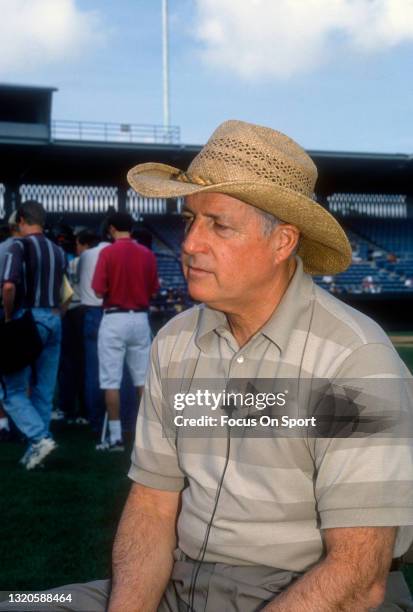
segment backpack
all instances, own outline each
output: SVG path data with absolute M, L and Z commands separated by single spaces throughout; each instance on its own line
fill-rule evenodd
M 5 320 L 0 321 L 0 376 L 11 374 L 23 369 L 29 365 L 33 365 L 39 356 L 43 348 L 43 343 L 33 316 L 31 310 L 26 310 L 22 316 L 6 323 Z

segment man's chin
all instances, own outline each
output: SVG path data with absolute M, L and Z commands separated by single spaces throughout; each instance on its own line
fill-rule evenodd
M 190 282 L 188 284 L 188 294 L 194 301 L 206 303 L 213 301 L 214 296 L 212 291 L 208 291 L 208 289 L 200 286 Z
M 197 302 L 206 302 L 207 300 L 207 294 L 204 292 L 195 290 L 193 291 L 188 290 L 188 293 L 191 299 Z

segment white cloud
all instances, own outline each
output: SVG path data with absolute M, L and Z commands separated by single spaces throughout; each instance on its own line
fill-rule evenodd
M 339 48 L 360 53 L 383 51 L 402 42 L 413 41 L 413 0 L 196 0 L 197 6 L 195 35 L 202 45 L 202 55 L 207 64 L 219 70 L 230 70 L 247 79 L 265 77 L 283 78 L 315 68 L 326 61 L 331 61 Z
M 74 58 L 79 58 L 89 48 L 102 39 L 99 15 L 93 11 L 81 11 L 76 4 L 76 0 L 0 0 L 0 76 L 27 73 L 36 68 L 51 64 L 63 63 Z

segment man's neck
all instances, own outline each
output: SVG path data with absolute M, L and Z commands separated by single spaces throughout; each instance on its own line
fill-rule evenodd
M 250 304 L 243 304 L 241 308 L 236 311 L 226 313 L 228 322 L 232 333 L 240 347 L 244 346 L 258 330 L 262 328 L 271 317 L 281 301 L 296 270 L 296 264 L 295 259 L 291 259 L 286 267 L 284 272 L 275 280 L 273 286 L 264 291 Z
M 31 225 L 31 226 L 25 228 L 24 234 L 22 231 L 22 236 L 24 237 L 29 236 L 35 234 L 43 234 L 43 227 L 39 225 Z
M 131 236 L 129 232 L 125 232 L 117 231 L 114 235 L 114 237 L 115 241 L 121 239 L 130 238 L 130 236 Z

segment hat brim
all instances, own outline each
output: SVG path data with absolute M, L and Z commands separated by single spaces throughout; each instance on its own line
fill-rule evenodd
M 174 167 L 159 163 L 144 163 L 136 166 L 128 172 L 127 179 L 132 188 L 144 197 L 175 198 L 203 192 L 214 192 L 227 194 L 274 215 L 283 221 L 296 226 L 302 232 L 298 253 L 302 259 L 305 272 L 312 274 L 336 274 L 348 268 L 352 259 L 351 246 L 344 231 L 334 217 L 325 209 L 307 196 L 269 182 L 235 181 L 205 185 L 183 182 L 175 179 L 181 171 Z

